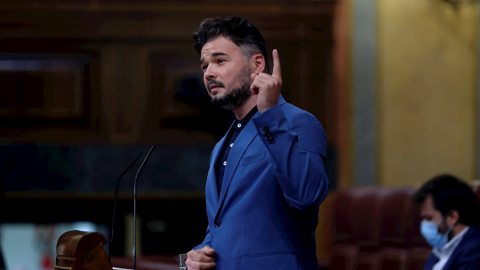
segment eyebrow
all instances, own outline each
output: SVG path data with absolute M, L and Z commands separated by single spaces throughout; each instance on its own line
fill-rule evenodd
M 212 53 L 211 56 L 213 57 L 224 56 L 228 56 L 228 54 L 221 52 L 214 52 L 216 53 Z M 204 62 L 204 58 L 202 57 L 199 62 L 201 64 Z

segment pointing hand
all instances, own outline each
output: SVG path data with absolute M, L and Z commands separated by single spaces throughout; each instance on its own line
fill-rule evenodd
M 262 73 L 258 74 L 254 73 L 251 76 L 253 82 L 250 89 L 253 95 L 258 95 L 257 104 L 258 111 L 262 113 L 278 103 L 279 98 L 281 90 L 282 82 L 281 69 L 279 56 L 278 52 L 275 48 L 272 53 L 273 59 L 273 70 L 271 75 L 266 73 Z

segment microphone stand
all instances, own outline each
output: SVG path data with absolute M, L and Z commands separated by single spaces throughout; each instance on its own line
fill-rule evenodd
M 133 270 L 136 270 L 136 196 L 137 192 L 136 188 L 137 184 L 137 180 L 139 175 L 143 169 L 146 162 L 149 159 L 150 155 L 155 147 L 153 144 L 150 149 L 140 167 L 137 172 L 134 183 L 134 190 L 133 188 L 134 194 L 134 199 L 133 197 L 134 205 L 134 211 L 133 230 L 134 235 L 133 240 L 134 240 L 133 247 Z
M 133 166 L 143 153 L 142 151 L 130 164 L 121 174 L 118 179 L 116 185 L 114 200 L 114 205 L 112 222 L 111 231 L 110 243 L 108 253 L 108 259 L 110 263 L 111 261 L 111 250 L 113 241 L 114 229 L 115 218 L 117 201 L 119 188 L 120 181 L 121 179 L 132 166 Z

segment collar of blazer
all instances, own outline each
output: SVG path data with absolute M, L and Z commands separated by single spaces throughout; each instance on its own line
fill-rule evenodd
M 211 169 L 208 177 L 212 179 L 208 179 L 209 186 L 215 207 L 216 211 L 216 220 L 221 210 L 231 182 L 241 160 L 250 144 L 258 134 L 254 123 L 250 120 L 247 124 L 242 132 L 240 133 L 235 142 L 235 147 L 232 148 L 228 158 L 223 180 L 222 189 L 219 196 L 219 198 L 216 183 L 216 178 L 214 166 L 219 156 L 219 152 L 225 142 L 225 136 L 221 139 L 214 150 L 210 164 Z M 278 104 L 281 105 L 287 103 L 281 95 L 280 95 Z M 260 114 L 258 111 L 252 119 Z M 233 128 L 231 125 L 229 129 Z

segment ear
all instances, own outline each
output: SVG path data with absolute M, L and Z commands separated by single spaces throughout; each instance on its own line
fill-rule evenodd
M 459 222 L 460 216 L 457 210 L 453 209 L 447 215 L 447 222 L 452 225 L 456 225 Z
M 262 54 L 254 54 L 251 58 L 250 64 L 252 69 L 252 73 L 262 73 L 265 69 L 265 59 Z

